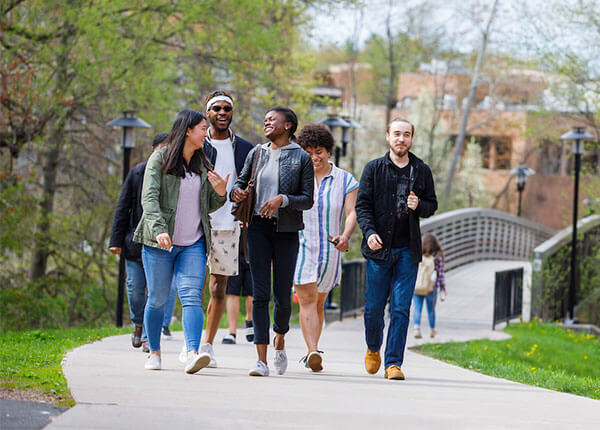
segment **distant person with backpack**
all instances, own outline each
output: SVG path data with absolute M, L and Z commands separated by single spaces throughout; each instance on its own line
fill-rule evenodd
M 426 302 L 430 332 L 430 337 L 434 338 L 437 333 L 435 326 L 436 319 L 435 310 L 438 288 L 444 298 L 446 294 L 445 281 L 444 256 L 440 242 L 433 233 L 427 233 L 422 240 L 422 246 L 423 252 L 422 261 L 419 267 L 413 300 L 414 304 L 413 322 L 414 326 L 414 337 L 418 339 L 422 338 L 420 326 L 423 302 Z
M 437 202 L 431 169 L 410 151 L 414 135 L 414 126 L 407 119 L 395 118 L 388 125 L 386 139 L 390 150 L 383 157 L 370 161 L 365 167 L 361 176 L 356 205 L 357 221 L 363 233 L 361 251 L 366 260 L 366 282 L 364 319 L 367 348 L 365 359 L 365 368 L 370 375 L 377 373 L 381 364 L 380 349 L 383 343 L 384 311 L 388 298 L 390 303 L 390 319 L 385 352 L 385 378 L 393 380 L 404 380 L 405 376 L 401 369 L 403 361 L 409 322 L 409 314 L 417 273 L 418 264 L 422 256 L 422 248 L 419 218 L 432 216 L 437 208 Z

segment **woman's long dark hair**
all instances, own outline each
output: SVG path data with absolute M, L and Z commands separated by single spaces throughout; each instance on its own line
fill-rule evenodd
M 444 258 L 443 250 L 441 244 L 436 236 L 432 233 L 428 233 L 423 236 L 422 241 L 422 249 L 423 255 L 429 256 L 433 256 L 440 255 Z
M 275 106 L 266 111 L 266 115 L 270 112 L 276 112 L 280 113 L 284 116 L 286 121 L 291 123 L 291 127 L 288 131 L 289 135 L 289 140 L 295 143 L 296 139 L 295 132 L 297 130 L 298 122 L 297 116 L 294 111 L 289 108 L 280 106 Z
M 183 157 L 183 149 L 185 142 L 187 131 L 207 119 L 200 112 L 192 110 L 183 110 L 178 114 L 166 139 L 166 151 L 161 172 L 185 178 L 186 170 L 199 174 L 201 173 L 202 165 L 208 170 L 212 170 L 210 163 L 203 150 L 201 149 L 196 150 L 187 166 Z

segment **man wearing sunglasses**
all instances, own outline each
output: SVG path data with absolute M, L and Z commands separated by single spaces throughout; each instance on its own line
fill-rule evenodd
M 210 354 L 211 360 L 209 367 L 217 367 L 212 346 L 219 324 L 224 312 L 226 304 L 225 296 L 229 277 L 237 276 L 239 269 L 239 245 L 240 229 L 238 224 L 230 213 L 232 204 L 229 200 L 223 207 L 211 214 L 212 239 L 208 265 L 210 269 L 209 287 L 211 296 L 207 311 L 207 318 L 205 342 L 200 349 Z M 233 117 L 234 102 L 232 96 L 225 90 L 215 90 L 206 97 L 206 111 L 210 125 L 203 149 L 219 175 L 230 175 L 227 187 L 228 193 L 237 179 L 243 167 L 247 155 L 253 146 L 247 141 L 234 134 L 230 127 Z M 234 331 L 225 337 L 225 343 L 235 343 L 235 326 Z M 251 319 L 246 325 L 250 331 L 252 325 L 251 312 L 247 317 Z

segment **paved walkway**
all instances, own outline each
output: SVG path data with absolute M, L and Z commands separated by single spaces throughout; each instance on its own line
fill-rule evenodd
M 246 375 L 255 358 L 254 346 L 244 342 L 237 345 L 215 345 L 219 369 L 202 369 L 197 375 L 186 375 L 177 359 L 182 342 L 182 333 L 175 333 L 174 340 L 163 343 L 163 371 L 152 372 L 143 370 L 145 355 L 130 348 L 128 336 L 118 336 L 78 348 L 67 355 L 64 370 L 77 405 L 59 417 L 47 429 L 181 429 L 185 428 L 226 429 L 295 429 L 336 428 L 353 429 L 397 427 L 431 429 L 597 429 L 600 421 L 600 401 L 533 387 L 490 377 L 455 367 L 407 350 L 404 367 L 407 381 L 386 381 L 382 371 L 372 377 L 363 370 L 364 347 L 361 319 L 330 324 L 324 332 L 321 345 L 325 352 L 325 371 L 320 374 L 308 374 L 296 360 L 304 353 L 302 337 L 299 329 L 292 329 L 286 339 L 290 365 L 285 375 L 254 379 Z M 478 263 L 452 273 L 448 281 L 450 296 L 439 308 L 440 341 L 483 337 L 502 338 L 505 334 L 491 331 L 491 316 L 485 309 L 491 297 L 489 263 Z M 499 263 L 498 267 L 504 268 L 507 263 Z

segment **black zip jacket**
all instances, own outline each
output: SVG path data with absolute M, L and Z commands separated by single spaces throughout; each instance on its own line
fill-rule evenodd
M 241 174 L 248 153 L 252 150 L 253 146 L 251 143 L 240 137 L 234 134 L 231 135 L 234 152 L 234 159 L 237 176 Z M 216 162 L 217 151 L 207 138 L 204 142 L 203 150 L 209 159 L 212 165 L 214 166 Z
M 371 161 L 365 167 L 361 177 L 355 209 L 357 216 L 357 220 L 363 234 L 361 250 L 364 257 L 379 260 L 385 260 L 389 254 L 394 233 L 394 221 L 396 201 L 396 188 L 395 175 L 393 171 L 395 167 L 389 156 L 389 152 L 382 157 Z M 421 261 L 422 249 L 419 219 L 433 215 L 437 208 L 437 201 L 431 169 L 420 159 L 413 154 L 409 152 L 409 165 L 413 167 L 413 174 L 409 187 L 419 199 L 419 203 L 415 211 L 409 209 L 409 246 L 411 258 L 415 264 Z M 367 240 L 371 234 L 378 234 L 382 240 L 384 246 L 375 252 L 368 247 Z
M 304 229 L 302 211 L 310 209 L 313 205 L 314 177 L 314 170 L 310 156 L 297 143 L 290 143 L 291 147 L 287 147 L 281 153 L 279 161 L 279 193 L 287 196 L 289 202 L 287 206 L 278 208 L 277 232 L 294 232 Z M 244 167 L 230 193 L 230 200 L 234 201 L 232 197 L 236 188 L 246 189 L 252 172 L 252 165 L 255 152 L 259 149 L 263 152 L 259 153 L 258 166 L 262 166 L 267 149 L 257 146 L 248 154 Z M 253 206 L 251 214 L 255 212 Z
M 142 245 L 132 240 L 134 232 L 141 218 L 143 211 L 141 204 L 141 199 L 143 179 L 146 165 L 146 162 L 135 165 L 129 172 L 124 182 L 114 215 L 109 244 L 109 247 L 120 247 L 126 259 L 142 263 L 141 255 Z

